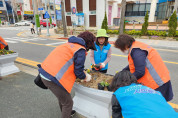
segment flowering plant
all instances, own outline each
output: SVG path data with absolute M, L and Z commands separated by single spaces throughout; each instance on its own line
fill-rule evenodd
M 0 55 L 3 55 L 15 53 L 15 52 L 10 50 L 0 49 Z

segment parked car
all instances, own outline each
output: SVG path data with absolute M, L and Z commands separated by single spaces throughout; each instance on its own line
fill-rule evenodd
M 40 26 L 42 27 L 46 27 L 47 26 L 46 21 L 46 19 L 42 19 L 44 20 L 40 20 Z M 52 26 L 55 27 L 57 25 L 54 23 L 52 23 Z M 48 19 L 48 26 L 50 26 L 50 23 Z
M 21 21 L 20 21 L 14 24 L 16 26 L 29 26 L 30 25 L 30 21 L 23 20 Z

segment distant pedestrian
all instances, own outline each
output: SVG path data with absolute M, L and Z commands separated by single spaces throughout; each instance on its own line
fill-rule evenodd
M 0 35 L 0 49 L 4 49 L 9 50 L 9 48 L 7 43 Z
M 110 88 L 114 91 L 111 102 L 112 104 L 112 118 L 159 118 L 178 118 L 178 113 L 176 113 L 174 109 L 169 105 L 161 94 L 161 93 L 143 85 L 139 84 L 136 77 L 128 71 L 127 70 L 123 70 L 115 75 L 110 86 L 112 87 Z
M 127 55 L 128 55 L 128 66 L 127 66 L 122 70 L 127 70 L 131 72 L 136 77 L 138 82 L 143 84 L 144 85 L 160 92 L 161 92 L 164 97 L 165 97 L 166 101 L 169 101 L 173 99 L 173 93 L 172 88 L 169 71 L 167 68 L 158 52 L 153 48 L 150 46 L 141 42 L 137 41 L 132 37 L 128 35 L 124 34 L 123 35 L 119 35 L 117 40 L 115 42 L 115 47 L 120 49 L 121 51 Z
M 34 33 L 35 35 L 34 25 L 32 21 L 30 24 L 31 31 L 32 35 Z

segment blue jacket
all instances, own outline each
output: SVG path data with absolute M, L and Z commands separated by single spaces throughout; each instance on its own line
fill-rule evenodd
M 178 113 L 175 112 L 173 108 L 169 105 L 161 94 L 161 93 L 145 86 L 138 84 L 132 84 L 129 86 L 121 87 L 114 92 L 114 94 L 119 102 L 121 107 L 121 111 L 124 118 L 178 118 Z
M 107 54 L 111 46 L 108 42 L 107 46 L 103 46 L 103 48 L 104 49 L 100 50 L 100 46 L 98 46 L 95 42 L 95 46 L 97 50 L 98 51 L 94 51 L 94 58 L 95 64 L 103 63 L 106 59 L 107 58 Z M 101 70 L 105 70 L 108 69 L 108 62 L 105 67 L 106 68 L 102 68 Z
M 77 51 L 74 55 L 74 72 L 77 78 L 84 79 L 86 78 L 86 76 L 84 72 L 83 73 L 84 67 L 84 66 L 86 55 L 86 51 L 83 49 L 81 49 Z M 57 79 L 48 73 L 42 68 L 41 69 L 41 65 L 38 65 L 39 69 L 38 68 L 39 73 L 43 74 L 42 75 L 55 83 L 60 86 L 63 87 L 57 80 Z M 73 36 L 69 38 L 68 42 L 72 43 L 76 43 L 81 45 L 85 47 L 86 47 L 85 42 L 85 41 L 80 38 L 78 38 L 74 36 Z

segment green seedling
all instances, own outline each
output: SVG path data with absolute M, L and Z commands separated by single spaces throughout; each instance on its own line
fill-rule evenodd
M 91 72 L 90 69 L 88 69 L 85 71 L 89 74 Z
M 105 82 L 105 85 L 106 87 L 110 85 L 108 82 Z
M 105 86 L 105 82 L 103 80 L 100 84 L 104 87 Z

